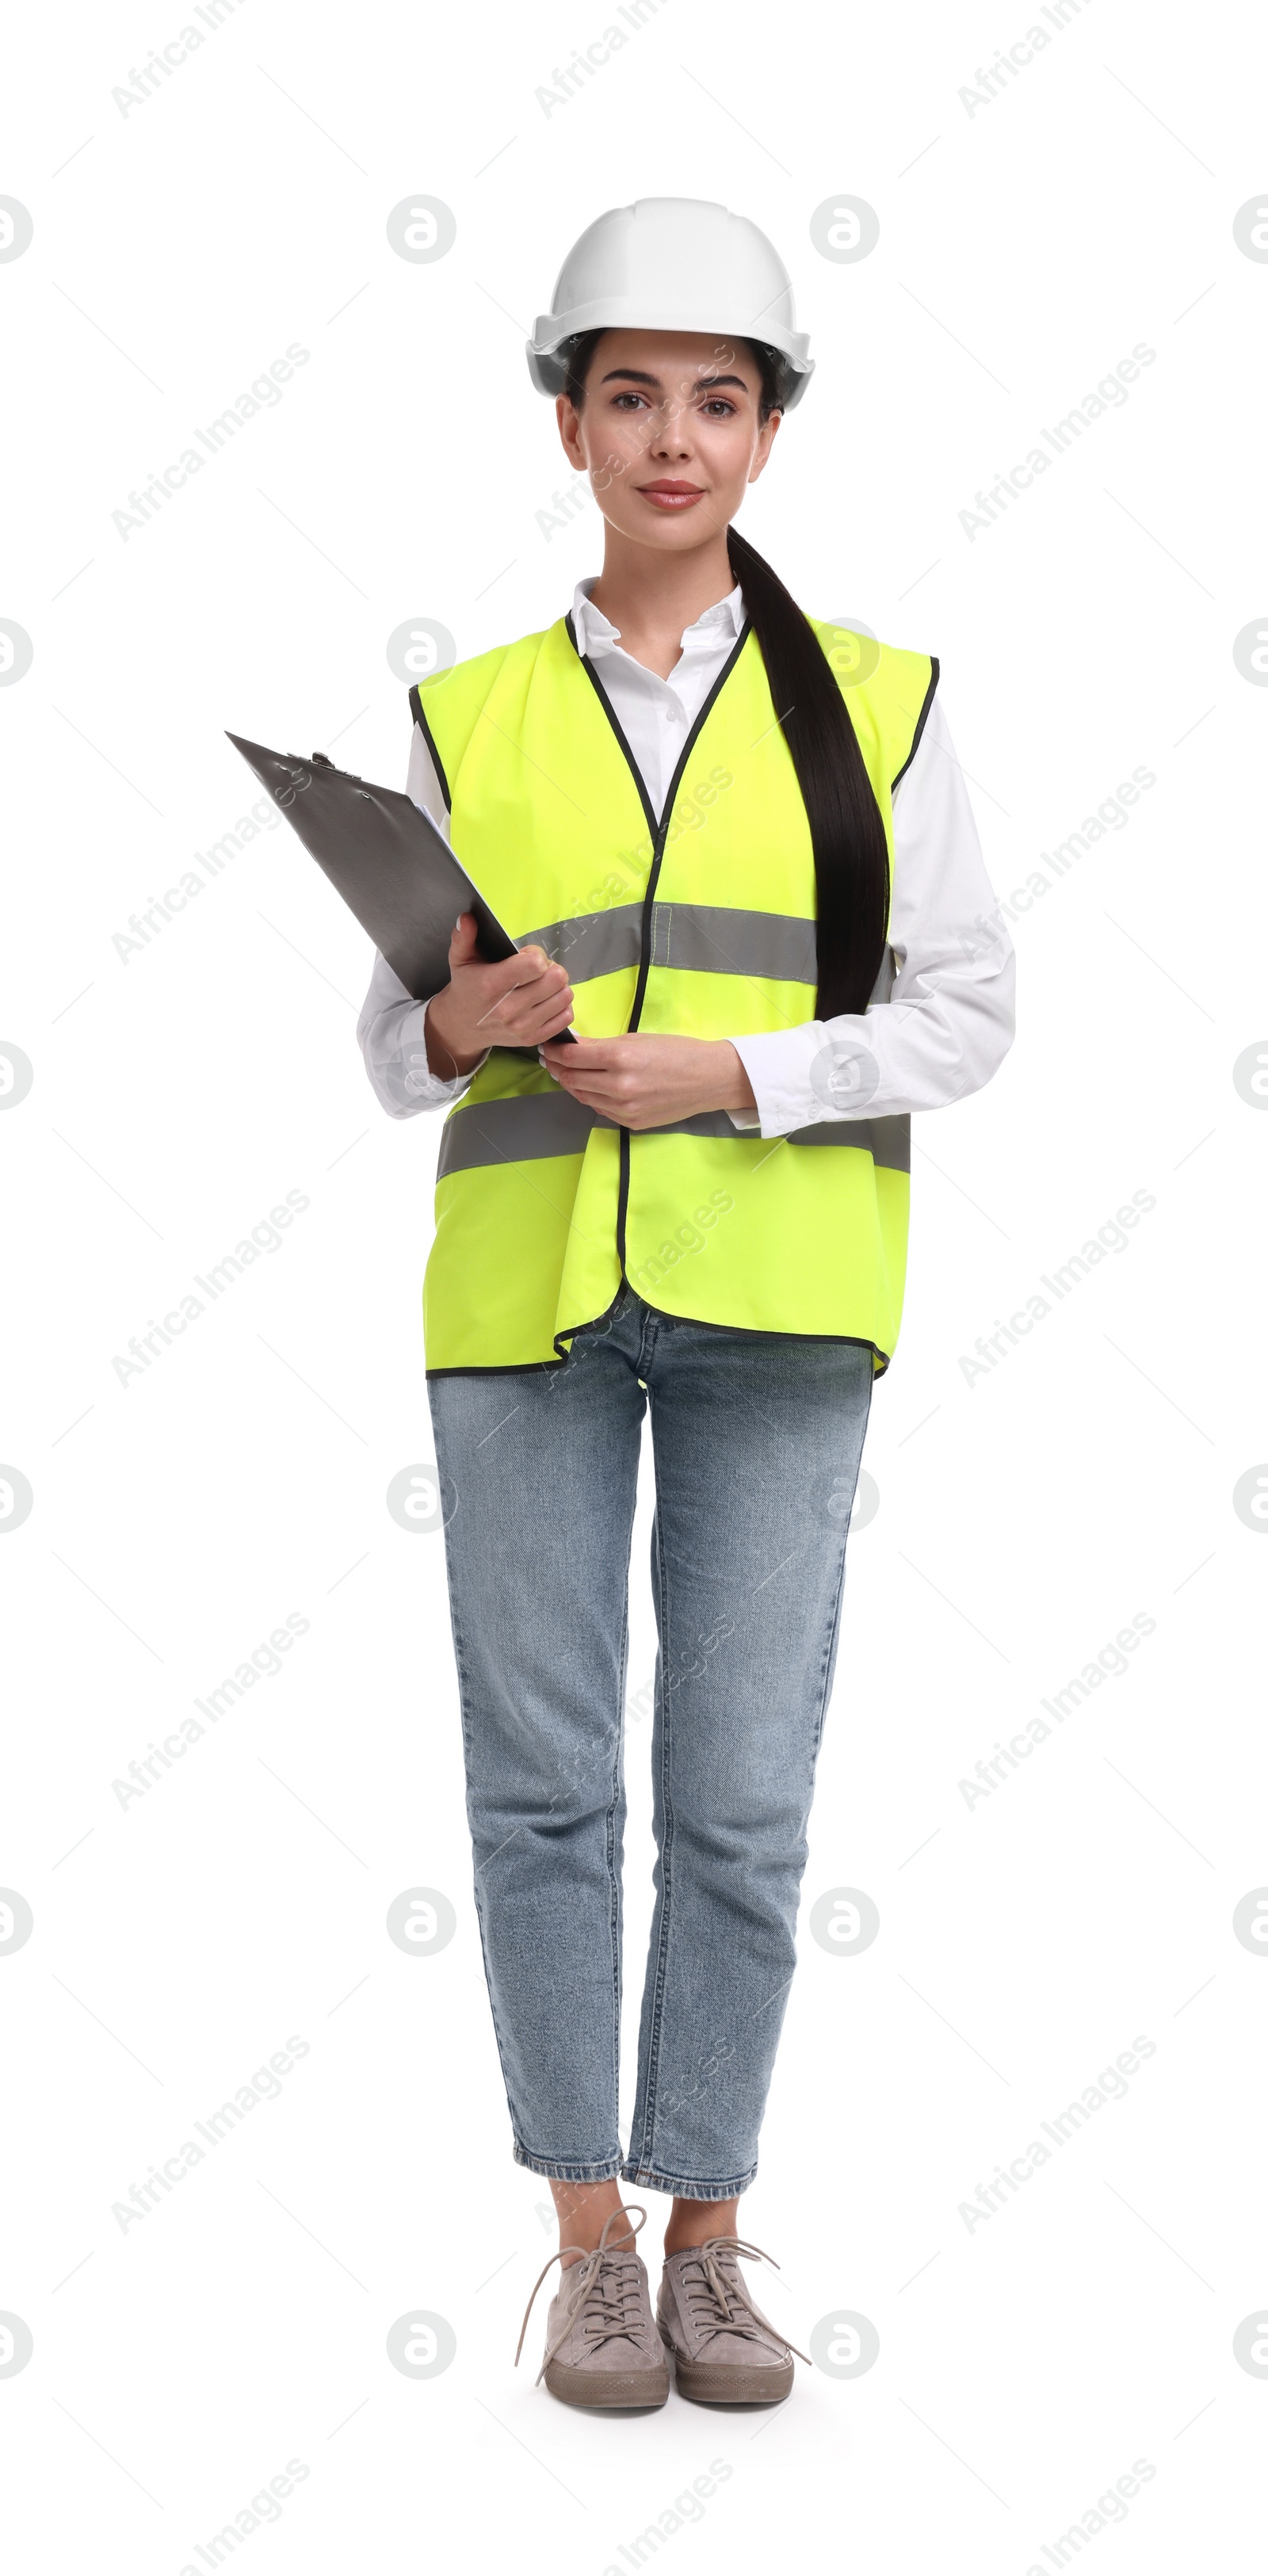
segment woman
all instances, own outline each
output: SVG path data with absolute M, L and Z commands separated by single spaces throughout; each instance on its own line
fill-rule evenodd
M 570 253 L 528 359 L 605 519 L 604 568 L 549 630 L 474 658 L 416 688 L 410 792 L 438 819 L 520 952 L 484 965 L 469 915 L 456 924 L 445 990 L 415 1002 L 379 958 L 358 1030 L 372 1083 L 392 1115 L 447 1104 L 424 1311 L 484 1958 L 518 2161 L 550 2179 L 562 2230 L 543 2376 L 566 2403 L 630 2407 L 664 2402 L 671 2356 L 680 2393 L 706 2403 L 776 2403 L 793 2385 L 792 2348 L 754 2305 L 739 2267 L 738 2197 L 749 2185 L 789 1982 L 816 1754 L 836 1656 L 846 1533 L 872 1394 L 897 1339 L 905 1267 L 910 1112 L 961 1098 L 988 1080 L 1012 1041 L 1012 948 L 981 926 L 994 902 L 927 657 L 807 619 L 731 523 L 812 372 L 783 265 L 755 225 L 710 203 L 649 199 L 599 218 Z M 657 1487 L 652 1566 L 659 1639 L 653 1742 L 655 1898 L 630 2146 L 618 2139 L 623 1707 L 630 1534 L 644 1409 L 650 1410 Z M 673 2195 L 656 2314 L 622 2194 L 623 2181 Z

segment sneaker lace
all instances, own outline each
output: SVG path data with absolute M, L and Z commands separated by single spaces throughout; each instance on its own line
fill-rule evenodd
M 785 2350 L 810 2363 L 808 2358 L 775 2328 L 755 2315 L 738 2268 L 738 2258 L 760 2259 L 780 2268 L 764 2250 L 735 2236 L 717 2236 L 692 2249 L 680 2269 L 681 2288 L 692 2325 L 703 2334 L 726 2332 L 758 2342 L 772 2338 Z
M 605 2223 L 599 2244 L 595 2248 L 561 2247 L 542 2268 L 526 2307 L 515 2358 L 518 2364 L 533 2304 L 551 2265 L 569 2253 L 582 2258 L 570 2269 L 570 2291 L 561 2328 L 547 2347 L 537 2381 L 579 2321 L 586 2340 L 598 2348 L 620 2335 L 636 2341 L 640 2321 L 641 2291 L 637 2262 L 626 2250 L 647 2219 L 645 2210 L 615 2210 Z M 627 2221 L 622 2235 L 609 2244 L 609 2232 L 617 2220 Z M 637 2227 L 627 2223 L 637 2218 Z

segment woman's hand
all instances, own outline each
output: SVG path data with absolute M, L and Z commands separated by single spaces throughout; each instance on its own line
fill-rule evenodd
M 534 945 L 499 963 L 490 964 L 477 957 L 477 925 L 473 914 L 460 915 L 449 946 L 450 983 L 429 1002 L 425 1023 L 429 1069 L 447 1080 L 471 1071 L 491 1045 L 536 1047 L 572 1023 L 573 995 L 565 969 Z
M 730 1040 L 710 1041 L 637 1032 L 602 1040 L 577 1039 L 573 1044 L 545 1044 L 540 1057 L 546 1068 L 574 1098 L 622 1126 L 635 1130 L 667 1125 L 708 1110 L 755 1109 L 756 1103 L 742 1061 Z

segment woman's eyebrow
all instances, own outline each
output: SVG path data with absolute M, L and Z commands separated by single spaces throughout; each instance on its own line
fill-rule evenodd
M 663 390 L 663 380 L 653 374 L 628 368 L 619 368 L 608 372 L 601 380 L 602 384 L 621 378 Z M 698 376 L 693 382 L 692 390 L 700 390 L 707 386 L 734 385 L 745 391 L 749 390 L 744 379 L 732 374 Z

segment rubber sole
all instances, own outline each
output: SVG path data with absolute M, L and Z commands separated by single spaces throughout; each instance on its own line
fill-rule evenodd
M 715 2405 L 760 2405 L 781 2403 L 791 2392 L 794 2380 L 794 2364 L 791 2358 L 784 2364 L 773 2364 L 745 2369 L 731 2365 L 694 2364 L 684 2359 L 661 2327 L 662 2339 L 673 2359 L 677 2393 L 687 2401 Z
M 668 2367 L 658 2372 L 655 2368 L 625 2373 L 591 2371 L 552 2361 L 545 2367 L 544 2380 L 549 2392 L 564 2403 L 586 2408 L 652 2409 L 666 2404 L 670 2386 Z

